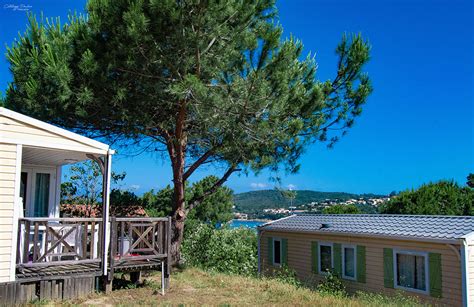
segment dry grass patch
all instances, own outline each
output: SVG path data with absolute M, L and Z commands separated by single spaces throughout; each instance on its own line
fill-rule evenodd
M 198 269 L 187 269 L 181 272 L 173 273 L 171 281 L 171 287 L 163 297 L 160 293 L 160 274 L 156 273 L 148 277 L 144 286 L 133 289 L 124 289 L 113 291 L 110 295 L 100 294 L 94 295 L 88 298 L 70 302 L 63 305 L 97 305 L 122 306 L 133 305 L 200 306 L 258 305 L 266 306 L 377 306 L 383 303 L 378 300 L 372 301 L 356 298 L 341 298 L 328 295 L 323 295 L 305 288 L 299 288 L 271 279 L 247 277 L 206 272 Z M 393 306 L 411 305 L 394 301 Z M 384 305 L 391 300 L 383 301 Z

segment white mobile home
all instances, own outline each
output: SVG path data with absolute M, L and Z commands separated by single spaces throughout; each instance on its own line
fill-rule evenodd
M 2 297 L 2 283 L 8 283 L 12 289 L 20 289 L 22 283 L 44 280 L 59 280 L 80 274 L 99 277 L 108 276 L 110 282 L 115 270 L 124 269 L 137 270 L 164 265 L 167 261 L 169 219 L 133 218 L 109 217 L 109 199 L 111 164 L 113 152 L 108 145 L 7 109 L 0 107 L 0 297 Z M 61 218 L 59 210 L 60 206 L 61 167 L 88 159 L 96 161 L 100 166 L 103 176 L 102 218 Z

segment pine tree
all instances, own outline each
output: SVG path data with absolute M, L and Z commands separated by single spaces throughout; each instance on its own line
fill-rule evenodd
M 308 144 L 318 141 L 332 146 L 353 124 L 372 89 L 367 75 L 362 72 L 363 65 L 369 60 L 369 44 L 359 35 L 344 36 L 336 49 L 338 62 L 333 80 L 317 81 L 315 58 L 310 55 L 303 57 L 303 43 L 294 37 L 283 39 L 274 0 L 186 1 L 166 0 L 90 0 L 87 4 L 87 16 L 72 15 L 68 23 L 61 27 L 58 20 L 38 21 L 31 15 L 28 29 L 8 51 L 7 56 L 14 79 L 7 90 L 6 103 L 9 108 L 90 136 L 107 138 L 117 146 L 121 144 L 162 155 L 169 160 L 173 174 L 173 226 L 172 249 L 175 261 L 179 259 L 179 247 L 182 240 L 184 222 L 189 211 L 201 203 L 237 171 L 258 171 L 267 168 L 276 173 L 281 170 L 292 173 L 298 171 L 298 159 Z M 212 164 L 224 169 L 216 182 L 197 198 L 185 199 L 185 183 L 202 164 Z

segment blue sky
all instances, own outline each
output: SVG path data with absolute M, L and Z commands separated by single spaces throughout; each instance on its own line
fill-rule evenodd
M 316 144 L 309 148 L 301 159 L 302 168 L 297 175 L 283 176 L 282 186 L 327 191 L 344 191 L 358 193 L 388 193 L 418 186 L 425 182 L 443 179 L 453 179 L 463 184 L 468 173 L 474 171 L 474 49 L 474 16 L 472 0 L 332 0 L 314 1 L 292 0 L 278 2 L 281 23 L 287 35 L 292 34 L 303 41 L 305 53 L 314 52 L 319 66 L 318 77 L 321 81 L 334 77 L 336 58 L 334 50 L 343 32 L 361 32 L 372 44 L 372 58 L 366 69 L 373 81 L 374 91 L 356 124 L 344 138 L 332 149 Z M 0 40 L 2 51 L 26 28 L 26 13 L 15 9 L 15 5 L 21 5 L 36 13 L 43 12 L 47 17 L 58 16 L 65 22 L 68 11 L 82 11 L 86 1 L 42 0 L 3 0 L 0 7 Z M 114 160 L 114 170 L 128 172 L 124 187 L 136 189 L 140 193 L 151 188 L 160 188 L 171 182 L 171 172 L 167 162 L 155 157 L 144 155 L 133 158 L 117 155 Z M 259 176 L 233 176 L 227 184 L 237 192 L 274 187 L 268 179 L 270 174 L 264 172 Z M 11 78 L 5 58 L 0 58 L 0 91 L 4 91 Z M 220 174 L 223 170 L 208 168 L 195 174 L 194 181 L 209 174 Z

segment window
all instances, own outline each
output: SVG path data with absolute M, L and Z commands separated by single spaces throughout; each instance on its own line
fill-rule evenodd
M 330 244 L 320 244 L 319 247 L 319 272 L 321 273 L 325 273 L 329 270 L 332 270 L 333 266 L 332 249 L 332 245 Z
M 273 258 L 273 264 L 276 265 L 281 265 L 281 240 L 279 239 L 274 239 L 273 246 L 273 253 L 274 257 Z
M 343 260 L 342 258 L 343 264 L 343 273 L 342 271 L 343 278 L 354 280 L 356 279 L 356 250 L 355 246 L 343 246 L 342 254 Z
M 427 292 L 428 288 L 427 284 L 428 280 L 427 273 L 427 254 L 418 252 L 396 251 L 394 259 L 395 265 L 394 270 L 395 268 L 396 287 L 406 289 L 414 290 L 418 292 Z

